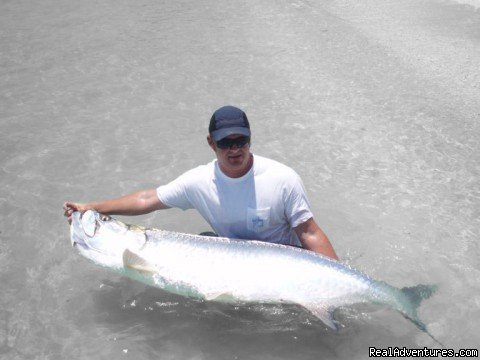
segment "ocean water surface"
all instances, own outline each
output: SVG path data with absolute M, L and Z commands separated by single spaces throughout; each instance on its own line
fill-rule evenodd
M 476 8 L 476 9 L 480 8 L 480 1 L 478 0 L 455 0 L 457 3 L 462 4 L 467 4 L 472 6 Z
M 82 259 L 70 245 L 69 230 L 61 208 L 64 200 L 85 201 L 108 198 L 164 184 L 192 167 L 211 161 L 213 155 L 206 142 L 208 120 L 218 106 L 233 104 L 245 109 L 252 125 L 254 153 L 280 161 L 297 170 L 304 182 L 317 221 L 329 237 L 342 260 L 374 277 L 399 287 L 436 283 L 439 291 L 423 303 L 418 312 L 432 334 L 449 348 L 479 348 L 480 297 L 480 147 L 480 14 L 477 1 L 422 0 L 230 1 L 175 2 L 108 0 L 78 2 L 10 0 L 0 2 L 0 359 L 367 359 L 369 347 L 435 347 L 439 346 L 399 314 L 379 306 L 361 306 L 340 310 L 335 314 L 342 326 L 337 334 L 299 306 L 253 304 L 237 306 L 196 301 L 175 296 L 117 276 Z M 211 230 L 195 211 L 168 210 L 123 221 L 170 230 L 194 233 Z

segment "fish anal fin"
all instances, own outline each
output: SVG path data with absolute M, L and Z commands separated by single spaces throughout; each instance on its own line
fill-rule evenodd
M 145 259 L 139 255 L 128 249 L 126 249 L 123 254 L 123 262 L 125 267 L 139 271 L 143 272 L 152 273 L 157 271 L 156 266 Z
M 333 330 L 338 331 L 338 327 L 337 323 L 334 319 L 334 312 L 335 308 L 327 304 L 302 304 L 306 309 L 310 311 L 313 315 L 320 319 L 323 323 Z

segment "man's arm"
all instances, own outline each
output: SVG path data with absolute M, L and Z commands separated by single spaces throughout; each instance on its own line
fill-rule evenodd
M 339 260 L 328 238 L 316 223 L 313 217 L 308 220 L 294 228 L 294 229 L 304 248 L 318 253 L 329 257 L 336 260 Z
M 81 203 L 65 202 L 63 208 L 65 211 L 64 215 L 66 216 L 69 222 L 71 222 L 71 214 L 76 211 L 84 212 L 88 210 L 95 210 L 102 214 L 113 215 L 140 215 L 163 209 L 169 208 L 159 200 L 155 189 L 150 189 L 133 193 L 119 198 L 83 204 Z

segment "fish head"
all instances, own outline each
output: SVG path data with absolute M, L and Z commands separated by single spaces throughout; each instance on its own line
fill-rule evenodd
M 73 246 L 85 257 L 102 266 L 113 268 L 123 268 L 123 254 L 126 249 L 134 250 L 139 250 L 146 244 L 146 237 L 144 229 L 127 225 L 106 215 L 104 215 L 92 210 L 89 210 L 83 213 L 78 212 L 72 213 L 71 234 L 71 241 Z

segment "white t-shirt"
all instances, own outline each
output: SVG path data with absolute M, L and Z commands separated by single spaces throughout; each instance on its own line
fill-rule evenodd
M 184 210 L 195 207 L 218 235 L 233 238 L 255 240 L 294 245 L 301 245 L 293 228 L 313 217 L 301 179 L 295 171 L 279 162 L 255 155 L 253 165 L 249 172 L 240 178 L 230 178 L 221 171 L 216 160 L 188 171 L 168 184 L 157 188 L 157 195 L 160 201 L 167 206 L 180 208 Z

